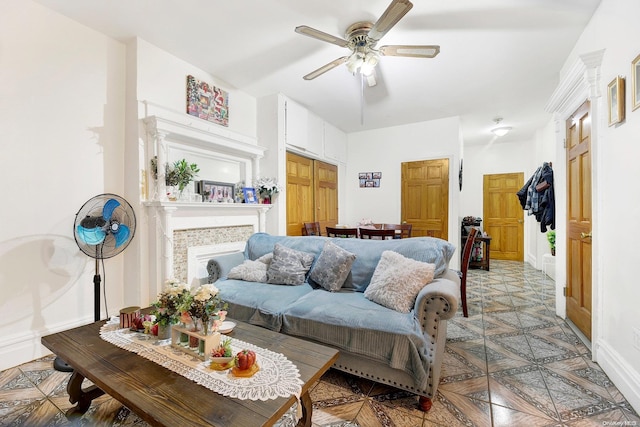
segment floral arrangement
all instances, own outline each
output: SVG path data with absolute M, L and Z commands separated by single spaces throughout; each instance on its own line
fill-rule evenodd
M 278 193 L 282 189 L 275 178 L 259 178 L 254 182 L 254 186 L 257 192 L 264 196 L 270 197 L 274 194 Z
M 204 334 L 207 335 L 210 320 L 214 320 L 214 330 L 222 321 L 226 315 L 227 304 L 222 301 L 218 295 L 220 290 L 211 284 L 205 284 L 196 289 L 191 295 L 187 310 L 192 319 L 198 319 L 201 321 Z M 219 321 L 217 325 L 215 323 L 216 319 Z
M 154 308 L 153 313 L 156 317 L 155 322 L 165 327 L 172 324 L 178 323 L 180 314 L 184 309 L 185 304 L 189 300 L 190 290 L 186 284 L 173 279 L 168 279 L 165 283 L 165 289 L 157 295 L 158 300 L 150 305 Z
M 239 181 L 241 182 L 236 183 L 234 187 L 234 197 L 236 202 L 242 202 L 244 199 L 244 194 L 243 190 L 244 186 L 244 181 Z

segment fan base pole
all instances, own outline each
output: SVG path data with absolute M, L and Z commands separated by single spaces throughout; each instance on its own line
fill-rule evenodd
M 94 277 L 94 321 L 99 321 L 100 319 L 100 290 L 101 276 L 97 273 Z

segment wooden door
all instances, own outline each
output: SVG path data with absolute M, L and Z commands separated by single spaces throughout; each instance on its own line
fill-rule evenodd
M 437 160 L 430 160 L 401 163 L 401 220 L 412 224 L 412 237 L 425 236 L 437 237 L 448 240 L 448 208 L 449 186 L 449 159 L 439 159 Z
M 325 235 L 327 226 L 333 226 L 338 223 L 338 177 L 337 166 L 316 160 L 314 160 L 314 185 L 315 221 L 319 222 L 323 235 Z
M 315 222 L 314 203 L 313 197 L 314 187 L 313 161 L 311 159 L 287 152 L 287 190 L 286 211 L 287 235 L 297 236 L 302 234 L 303 222 Z
M 511 173 L 484 175 L 483 184 L 483 230 L 491 237 L 490 248 L 490 259 L 524 261 L 524 212 L 516 194 L 524 184 L 524 173 L 519 173 Z
M 591 233 L 592 226 L 591 195 L 591 160 L 590 147 L 591 127 L 590 104 L 587 100 L 567 121 L 566 143 L 567 175 L 567 263 L 566 306 L 567 316 L 584 334 L 587 338 L 591 340 L 592 282 L 592 256 Z

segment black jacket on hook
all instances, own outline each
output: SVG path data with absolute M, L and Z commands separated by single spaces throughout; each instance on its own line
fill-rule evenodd
M 555 205 L 554 182 L 553 171 L 549 163 L 544 162 L 543 166 L 538 168 L 534 174 L 520 190 L 516 193 L 521 205 L 524 210 L 527 210 L 529 215 L 535 215 L 536 219 L 541 224 L 541 232 L 546 232 L 548 225 L 552 231 L 555 227 Z M 545 182 L 549 185 L 540 185 Z

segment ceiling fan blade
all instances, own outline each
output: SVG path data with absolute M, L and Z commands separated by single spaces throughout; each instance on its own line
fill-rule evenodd
M 303 79 L 307 80 L 311 80 L 342 64 L 346 62 L 348 58 L 346 55 L 333 61 L 304 76 Z
M 385 11 L 369 31 L 368 36 L 371 39 L 377 41 L 381 39 L 392 27 L 396 25 L 399 21 L 414 5 L 408 0 L 393 0 Z
M 295 32 L 310 37 L 323 41 L 337 45 L 343 47 L 347 47 L 348 43 L 346 40 L 340 38 L 304 25 L 295 28 Z
M 379 53 L 384 56 L 414 57 L 419 58 L 432 58 L 438 55 L 440 51 L 440 46 L 436 45 L 387 45 L 379 48 Z

